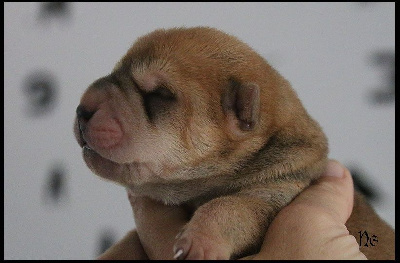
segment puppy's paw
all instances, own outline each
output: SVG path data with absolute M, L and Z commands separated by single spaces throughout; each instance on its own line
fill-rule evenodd
M 229 246 L 223 238 L 219 238 L 212 233 L 206 234 L 202 232 L 198 231 L 191 231 L 188 229 L 181 231 L 176 238 L 177 239 L 174 245 L 174 258 L 180 260 L 184 259 L 191 260 L 200 260 L 205 259 L 216 260 L 220 259 L 223 260 L 228 260 L 230 257 L 230 251 Z

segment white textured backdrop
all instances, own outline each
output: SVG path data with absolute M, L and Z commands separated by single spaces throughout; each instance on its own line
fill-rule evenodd
M 121 238 L 128 230 L 134 227 L 131 210 L 123 188 L 100 179 L 92 174 L 82 160 L 80 150 L 73 137 L 72 126 L 76 107 L 85 88 L 94 80 L 110 72 L 115 64 L 137 37 L 161 27 L 190 26 L 212 26 L 237 36 L 261 54 L 290 81 L 309 112 L 322 126 L 330 141 L 330 156 L 355 169 L 360 176 L 380 197 L 372 203 L 382 217 L 395 227 L 395 118 L 394 95 L 395 3 L 160 3 L 73 3 L 54 5 L 39 3 L 4 3 L 4 10 L 4 255 L 4 259 L 93 259 L 99 252 L 100 247 Z

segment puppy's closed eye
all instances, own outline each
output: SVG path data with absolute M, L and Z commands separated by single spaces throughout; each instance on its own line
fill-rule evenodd
M 166 112 L 170 107 L 172 103 L 176 101 L 176 97 L 171 91 L 171 90 L 164 86 L 160 86 L 150 92 L 144 93 L 142 95 L 143 99 L 143 103 L 146 113 L 148 117 L 151 122 L 154 121 L 155 117 L 159 114 Z

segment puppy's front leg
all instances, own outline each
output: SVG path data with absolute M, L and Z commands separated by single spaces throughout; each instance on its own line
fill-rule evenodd
M 180 230 L 189 220 L 189 216 L 183 208 L 178 206 L 168 206 L 146 197 L 139 197 L 128 194 L 133 211 L 138 234 L 142 245 L 149 259 L 173 259 L 173 245 L 175 241 L 175 236 Z
M 256 253 L 259 249 L 263 241 L 268 226 L 279 210 L 290 202 L 309 183 L 297 181 L 298 182 L 281 182 L 264 186 L 260 186 L 244 190 L 234 195 L 219 197 L 208 202 L 198 208 L 190 221 L 183 229 L 179 235 L 174 246 L 175 259 L 233 259 L 251 253 Z

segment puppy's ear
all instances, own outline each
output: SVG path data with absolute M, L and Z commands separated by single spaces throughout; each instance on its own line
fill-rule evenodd
M 228 128 L 233 134 L 241 136 L 247 132 L 255 129 L 259 121 L 260 101 L 260 94 L 259 85 L 252 83 L 241 83 L 233 79 L 230 79 L 228 88 L 222 93 L 221 102 L 222 108 L 227 119 Z

